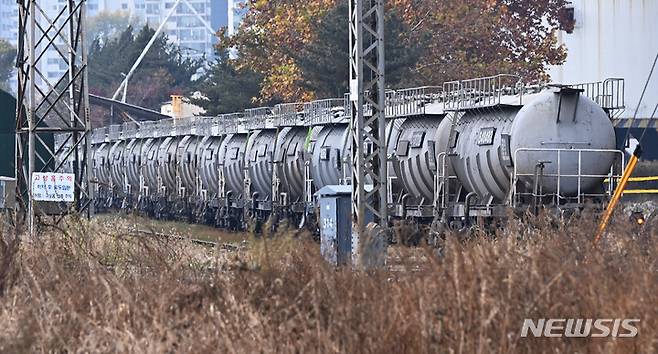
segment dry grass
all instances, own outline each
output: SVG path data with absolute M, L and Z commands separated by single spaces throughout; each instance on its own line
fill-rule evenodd
M 658 351 L 658 236 L 649 228 L 638 234 L 623 222 L 612 226 L 611 233 L 595 251 L 590 242 L 596 224 L 589 217 L 559 226 L 547 219 L 511 223 L 495 236 L 480 236 L 461 242 L 450 236 L 440 257 L 431 250 L 398 248 L 391 251 L 396 271 L 384 270 L 368 274 L 327 267 L 320 257 L 317 244 L 307 240 L 307 235 L 291 232 L 266 241 L 250 242 L 250 249 L 237 253 L 208 249 L 179 242 L 123 235 L 116 222 L 96 220 L 92 224 L 72 223 L 63 230 L 49 232 L 38 241 L 12 245 L 4 242 L 0 252 L 0 352 L 242 352 L 455 352 L 459 353 L 518 352 L 600 352 L 621 353 Z M 523 318 L 641 318 L 637 338 L 528 339 L 519 337 Z

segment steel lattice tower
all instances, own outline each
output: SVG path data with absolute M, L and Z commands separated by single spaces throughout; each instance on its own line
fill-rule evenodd
M 44 214 L 57 214 L 53 221 L 58 224 L 64 215 L 71 213 L 91 213 L 92 198 L 90 184 L 91 163 L 90 150 L 90 124 L 86 49 L 84 45 L 86 16 L 86 0 L 67 0 L 54 17 L 36 0 L 16 0 L 19 11 L 19 31 L 17 60 L 18 76 L 18 99 L 16 121 L 16 163 L 17 197 L 21 211 L 25 212 L 26 220 L 29 224 L 30 235 L 34 232 L 35 218 Z M 73 173 L 75 178 L 74 199 L 73 204 L 40 204 L 33 200 L 31 183 L 33 172 Z M 56 52 L 61 66 L 65 69 L 60 77 L 50 77 L 44 70 L 48 51 Z M 46 142 L 50 134 L 57 135 L 54 146 Z
M 350 30 L 350 96 L 352 151 L 352 208 L 353 234 L 362 238 L 366 235 L 367 215 L 372 212 L 375 223 L 385 229 L 387 228 L 387 156 L 385 136 L 386 125 L 385 112 L 385 76 L 384 53 L 384 0 L 349 0 Z

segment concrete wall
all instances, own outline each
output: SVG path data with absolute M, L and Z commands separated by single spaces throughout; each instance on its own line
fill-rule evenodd
M 641 92 L 654 59 L 658 51 L 658 0 L 572 0 L 575 10 L 576 27 L 571 35 L 563 31 L 558 34 L 559 41 L 568 47 L 568 57 L 565 65 L 549 68 L 553 81 L 566 84 L 573 83 L 600 81 L 610 77 L 622 77 L 626 79 L 626 111 L 622 117 L 632 117 L 640 98 Z M 639 112 L 639 117 L 649 117 L 658 101 L 658 67 Z

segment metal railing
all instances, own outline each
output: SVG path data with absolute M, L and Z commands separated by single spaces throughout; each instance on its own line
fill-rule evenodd
M 569 87 L 583 90 L 584 94 L 595 102 L 608 112 L 611 117 L 617 117 L 623 113 L 625 109 L 625 80 L 621 78 L 610 78 L 603 81 L 569 85 Z
M 494 76 L 457 81 L 447 82 L 443 84 L 443 98 L 445 110 L 460 110 L 491 107 L 501 104 L 503 96 L 518 96 L 518 98 L 505 103 L 521 105 L 524 87 L 520 76 L 502 74 Z
M 197 116 L 197 120 L 196 125 L 196 130 L 195 134 L 197 134 L 201 136 L 208 136 L 213 135 L 212 133 L 212 129 L 214 122 L 214 117 Z
M 140 127 L 137 122 L 126 122 L 122 124 L 122 134 L 121 134 L 123 139 L 128 139 L 137 137 L 138 132 Z
M 122 125 L 118 124 L 114 124 L 116 125 L 110 125 L 108 128 L 108 138 L 111 140 L 119 140 L 121 137 L 122 129 Z
M 425 107 L 429 104 L 442 102 L 443 98 L 443 91 L 442 87 L 436 86 L 426 86 L 422 87 L 412 88 L 386 92 L 386 118 L 399 118 L 425 114 Z
M 440 210 L 444 210 L 447 208 L 450 197 L 451 182 L 454 181 L 456 187 L 459 183 L 457 176 L 448 174 L 448 152 L 441 152 L 438 156 L 439 166 L 438 172 L 434 178 L 434 198 L 433 205 Z
M 614 192 L 614 183 L 609 183 L 604 193 L 586 193 L 582 187 L 583 180 L 600 179 L 602 183 L 606 178 L 610 180 L 615 181 L 622 176 L 625 163 L 624 152 L 612 149 L 570 149 L 548 148 L 518 148 L 514 154 L 514 161 L 519 161 L 520 154 L 527 153 L 535 153 L 539 152 L 543 154 L 552 153 L 556 153 L 556 173 L 544 173 L 538 174 L 537 168 L 533 173 L 520 173 L 518 170 L 518 164 L 515 164 L 511 180 L 510 198 L 510 202 L 513 207 L 518 206 L 522 197 L 544 198 L 551 197 L 554 204 L 558 205 L 565 201 L 574 201 L 581 205 L 587 197 L 610 197 Z M 612 154 L 617 156 L 609 171 L 605 174 L 592 174 L 582 170 L 583 158 L 583 154 Z M 556 189 L 554 193 L 547 193 L 535 191 L 529 192 L 519 188 L 519 183 L 524 178 L 534 179 L 535 186 L 538 183 L 537 178 L 543 179 L 552 178 L 556 179 Z M 577 173 L 565 173 L 562 164 L 562 155 L 567 153 L 572 154 L 577 153 Z M 576 194 L 570 196 L 564 195 L 562 185 L 564 179 L 577 179 Z M 544 164 L 553 163 L 553 161 L 538 161 L 538 164 Z M 615 171 L 615 166 L 621 166 L 619 171 Z M 586 161 L 592 161 L 591 157 Z
M 158 121 L 144 121 L 146 122 L 142 122 L 136 134 L 137 139 L 138 138 L 151 138 L 156 137 L 156 129 L 158 125 Z
M 110 127 L 102 127 L 100 128 L 95 128 L 92 132 L 92 143 L 101 143 L 105 141 L 108 137 L 108 128 Z
M 101 139 L 101 134 L 108 134 L 104 139 L 119 139 L 125 136 L 133 136 L 137 137 L 196 134 L 207 134 L 219 135 L 280 126 L 309 126 L 349 122 L 351 106 L 348 93 L 341 98 L 323 99 L 305 103 L 296 103 L 280 104 L 273 108 L 263 107 L 248 109 L 243 112 L 225 114 L 215 117 L 186 117 L 175 120 L 170 119 L 153 122 L 141 122 L 142 127 L 129 127 L 124 125 L 123 132 L 115 126 L 110 128 L 104 133 L 97 133 L 96 140 Z M 386 107 L 385 112 L 387 118 L 402 118 L 426 114 L 427 105 L 437 104 L 446 111 L 454 111 L 497 106 L 503 104 L 519 105 L 523 104 L 524 95 L 539 92 L 551 86 L 545 83 L 525 86 L 519 76 L 503 74 L 487 77 L 447 82 L 440 86 L 428 86 L 397 90 L 386 91 Z M 583 90 L 583 94 L 595 101 L 613 117 L 618 117 L 625 108 L 624 96 L 625 92 L 624 79 L 612 78 L 603 81 L 569 85 L 567 87 Z M 366 116 L 372 114 L 372 108 L 366 103 L 363 110 Z
M 196 128 L 198 117 L 193 116 L 191 117 L 183 117 L 174 119 L 172 124 L 174 133 L 179 136 L 192 135 L 196 135 Z
M 166 137 L 175 135 L 174 123 L 174 119 L 170 119 L 165 119 L 157 121 L 155 126 L 154 133 L 155 137 Z
M 273 110 L 274 120 L 273 122 L 275 126 L 283 127 L 286 126 L 303 126 L 305 123 L 305 116 L 304 112 L 305 104 L 303 103 L 286 103 L 284 104 L 280 104 L 275 106 Z
M 245 110 L 245 117 L 242 124 L 244 128 L 248 130 L 252 130 L 263 129 L 267 127 L 267 119 L 272 117 L 272 108 L 268 107 L 259 107 Z
M 232 113 L 230 114 L 224 114 L 220 116 L 213 118 L 212 133 L 214 135 L 233 134 L 238 132 L 240 123 L 245 119 L 243 113 Z
M 330 124 L 334 123 L 349 122 L 349 115 L 346 115 L 345 99 L 333 98 L 335 99 L 326 99 L 309 102 L 304 104 L 304 120 L 306 124 L 313 125 Z

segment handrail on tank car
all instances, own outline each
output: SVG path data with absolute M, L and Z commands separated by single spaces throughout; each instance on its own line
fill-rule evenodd
M 141 124 L 136 133 L 136 137 L 139 138 L 151 138 L 155 137 L 158 121 L 146 121 Z
M 434 207 L 438 206 L 442 210 L 446 209 L 450 196 L 450 180 L 457 180 L 457 175 L 447 175 L 447 162 L 448 152 L 441 152 L 438 156 L 440 163 L 440 173 L 435 174 L 434 185 L 435 190 L 434 193 Z
M 304 111 L 305 107 L 305 103 L 301 102 L 294 103 L 284 103 L 276 105 L 273 109 L 272 112 L 274 120 L 274 125 L 278 127 L 293 126 L 303 126 L 305 123 L 305 116 Z
M 195 116 L 196 121 L 195 124 L 195 131 L 193 134 L 197 135 L 204 136 L 212 135 L 212 129 L 214 122 L 214 117 L 202 116 Z
M 195 130 L 197 121 L 197 116 L 188 116 L 186 117 L 181 117 L 173 119 L 172 126 L 174 135 L 180 136 L 191 135 L 195 134 Z
M 425 114 L 425 106 L 428 104 L 442 102 L 443 98 L 443 87 L 439 86 L 420 86 L 422 87 L 409 88 L 397 90 L 391 90 L 386 92 L 386 118 L 399 118 L 417 115 L 421 115 Z
M 107 127 L 101 127 L 93 129 L 92 134 L 92 144 L 95 144 L 105 142 L 110 139 L 107 139 L 108 130 Z
M 346 122 L 349 115 L 346 114 L 347 110 L 346 102 L 344 98 L 332 98 L 328 99 L 325 99 L 304 103 L 304 120 L 306 124 L 315 125 L 339 123 L 340 122 Z
M 121 128 L 122 132 L 121 134 L 123 139 L 135 138 L 140 128 L 140 126 L 138 123 L 130 121 L 131 122 L 125 122 L 123 123 Z
M 625 109 L 625 80 L 622 78 L 607 78 L 606 80 L 602 81 L 575 84 L 567 86 L 577 89 L 582 89 L 587 97 L 591 99 L 609 113 L 612 118 L 619 116 Z
M 445 110 L 459 110 L 490 107 L 499 105 L 503 96 L 519 96 L 519 106 L 522 103 L 524 88 L 523 80 L 520 76 L 508 74 L 501 74 L 492 76 L 447 82 L 443 84 L 443 98 Z
M 273 117 L 273 108 L 269 107 L 258 107 L 258 108 L 245 109 L 245 118 L 242 120 L 243 126 L 246 130 L 253 130 L 264 129 L 268 126 L 267 121 Z
M 610 197 L 614 191 L 613 183 L 608 184 L 607 190 L 605 194 L 583 194 L 581 187 L 583 178 L 601 178 L 602 182 L 606 177 L 615 180 L 622 176 L 625 163 L 625 157 L 623 151 L 612 149 L 575 149 L 553 148 L 517 148 L 514 153 L 514 161 L 518 161 L 519 153 L 524 152 L 553 152 L 557 153 L 557 173 L 553 174 L 543 174 L 541 178 L 557 178 L 556 193 L 537 195 L 534 193 L 525 193 L 518 191 L 518 187 L 519 177 L 534 177 L 536 173 L 519 173 L 517 164 L 515 164 L 511 183 L 510 195 L 511 205 L 515 208 L 518 204 L 518 197 L 523 196 L 543 197 L 550 196 L 556 196 L 559 205 L 559 200 L 565 200 L 570 198 L 562 196 L 560 187 L 562 178 L 578 178 L 577 193 L 576 199 L 578 204 L 582 203 L 584 197 L 591 196 L 605 196 Z M 611 153 L 620 156 L 621 170 L 619 174 L 615 174 L 615 163 L 613 163 L 608 173 L 604 175 L 591 175 L 582 173 L 582 153 Z M 578 153 L 578 174 L 562 174 L 561 155 L 563 152 Z
M 169 119 L 164 119 L 156 121 L 154 127 L 153 126 L 154 132 L 154 137 L 165 137 L 172 136 L 176 135 L 174 127 L 174 117 Z
M 115 125 L 110 125 L 108 128 L 108 138 L 113 141 L 118 140 L 120 139 L 122 130 L 122 125 L 120 124 L 113 124 Z
M 244 119 L 244 114 L 241 112 L 235 113 L 223 114 L 219 116 L 212 118 L 213 122 L 212 124 L 211 131 L 212 135 L 216 136 L 226 134 L 231 134 L 238 133 L 239 129 L 239 126 Z

